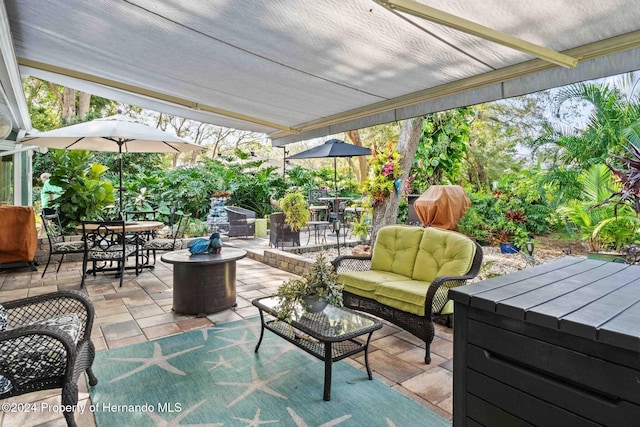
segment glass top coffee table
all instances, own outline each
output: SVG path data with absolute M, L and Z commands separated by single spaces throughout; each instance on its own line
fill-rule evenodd
M 252 304 L 259 309 L 262 327 L 259 340 L 255 348 L 257 353 L 264 335 L 264 330 L 267 329 L 321 360 L 325 361 L 324 391 L 323 400 L 330 401 L 332 370 L 332 363 L 363 351 L 365 356 L 365 362 L 368 378 L 372 380 L 372 375 L 368 360 L 368 348 L 372 333 L 382 327 L 381 321 L 346 308 L 341 308 L 329 305 L 322 311 L 317 313 L 310 313 L 300 310 L 290 324 L 275 317 L 278 298 L 274 297 L 264 297 L 253 300 Z M 367 335 L 366 341 L 355 339 L 363 335 Z M 267 318 L 265 312 L 272 317 Z

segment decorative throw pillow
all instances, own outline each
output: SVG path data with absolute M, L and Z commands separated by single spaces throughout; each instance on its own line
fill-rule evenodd
M 14 373 L 15 379 L 21 381 L 44 377 L 54 377 L 62 374 L 66 366 L 66 352 L 64 346 L 58 341 L 51 339 L 42 339 L 41 335 L 20 337 L 15 343 L 21 350 L 15 353 L 14 360 L 4 360 L 11 368 Z M 55 326 L 70 336 L 73 342 L 77 344 L 82 323 L 76 313 L 69 313 L 34 322 L 33 324 Z M 6 377 L 0 376 L 0 395 L 12 389 L 12 384 Z

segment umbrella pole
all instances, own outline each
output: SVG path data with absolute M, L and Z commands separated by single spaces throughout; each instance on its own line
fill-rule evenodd
M 120 219 L 124 219 L 123 212 L 123 198 L 122 175 L 122 168 L 123 164 L 122 157 L 122 142 L 118 142 L 119 150 L 119 211 Z

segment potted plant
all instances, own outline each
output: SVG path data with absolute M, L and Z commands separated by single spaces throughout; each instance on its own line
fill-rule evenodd
M 367 220 L 367 214 L 362 214 L 358 220 L 353 222 L 353 233 L 360 241 L 364 241 L 367 239 L 369 231 L 369 224 Z
M 293 316 L 300 310 L 311 312 L 321 311 L 329 304 L 341 307 L 343 306 L 342 292 L 342 286 L 337 283 L 337 276 L 331 264 L 327 261 L 325 253 L 323 252 L 317 256 L 315 261 L 310 270 L 298 278 L 290 279 L 282 284 L 278 289 L 276 295 L 280 299 L 277 309 L 277 314 L 278 318 L 291 322 Z
M 285 215 L 285 221 L 293 231 L 298 231 L 307 225 L 309 218 L 310 212 L 307 206 L 307 202 L 304 195 L 299 191 L 294 191 L 286 194 L 280 199 L 279 204 Z
M 530 240 L 529 235 L 523 224 L 511 219 L 501 218 L 496 224 L 491 233 L 493 237 L 499 244 L 502 253 L 516 253 L 520 251 L 520 249 L 525 247 L 526 242 Z

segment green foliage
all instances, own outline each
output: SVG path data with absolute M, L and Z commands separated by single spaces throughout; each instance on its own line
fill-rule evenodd
M 582 186 L 582 200 L 574 200 L 558 208 L 558 212 L 572 224 L 577 227 L 582 240 L 587 244 L 589 251 L 594 252 L 610 250 L 619 250 L 637 239 L 638 219 L 631 207 L 627 205 L 622 205 L 616 214 L 612 205 L 605 205 L 601 204 L 610 196 L 610 189 L 616 187 L 609 169 L 604 165 L 595 165 L 581 174 L 579 181 Z
M 291 323 L 293 315 L 301 310 L 302 301 L 305 297 L 316 296 L 327 301 L 328 303 L 339 307 L 343 306 L 342 287 L 337 281 L 337 275 L 332 266 L 328 261 L 324 252 L 320 252 L 310 270 L 298 278 L 289 279 L 278 288 L 276 295 L 280 299 L 277 309 L 278 317 Z
M 64 193 L 56 200 L 59 205 L 60 218 L 64 228 L 79 223 L 83 220 L 94 220 L 104 218 L 106 207 L 114 204 L 114 188 L 111 181 L 104 178 L 107 168 L 99 163 L 92 163 L 92 153 L 85 151 L 79 151 L 51 150 L 50 153 L 52 161 L 55 167 L 52 171 L 51 183 L 64 189 Z
M 467 149 L 471 127 L 470 120 L 473 116 L 473 108 L 466 107 L 427 115 L 423 123 L 423 129 L 410 174 L 413 178 L 411 182 L 411 192 L 422 193 L 431 185 L 456 183 L 460 179 L 464 154 Z
M 576 129 L 572 127 L 548 127 L 547 132 L 532 144 L 534 148 L 542 160 L 550 165 L 550 172 L 547 176 L 547 182 L 553 183 L 565 194 L 564 201 L 579 198 L 580 187 L 575 180 L 579 175 L 594 165 L 605 163 L 610 157 L 623 154 L 625 146 L 633 140 L 634 131 L 640 118 L 640 104 L 637 97 L 629 96 L 615 85 L 591 83 L 579 83 L 561 89 L 556 96 L 556 116 L 560 119 L 573 118 L 575 108 L 578 104 L 581 110 L 587 110 L 590 105 L 591 110 L 582 129 Z
M 310 212 L 307 206 L 307 202 L 305 196 L 299 191 L 295 191 L 285 194 L 280 200 L 279 204 L 285 215 L 285 221 L 293 231 L 297 231 L 306 226 L 309 218 Z
M 196 237 L 207 236 L 209 231 L 208 224 L 204 221 L 196 219 L 192 219 L 188 224 L 185 234 L 191 237 Z
M 459 221 L 457 224 L 457 228 L 459 232 L 467 236 L 475 238 L 478 243 L 482 245 L 488 245 L 490 236 L 487 225 L 485 223 L 477 207 L 472 206 Z
M 368 161 L 370 169 L 370 175 L 362 185 L 362 189 L 369 199 L 372 206 L 376 207 L 386 202 L 395 190 L 395 180 L 400 178 L 402 171 L 400 168 L 400 161 L 401 155 L 396 151 L 394 143 L 389 142 L 381 148 L 374 151 Z

